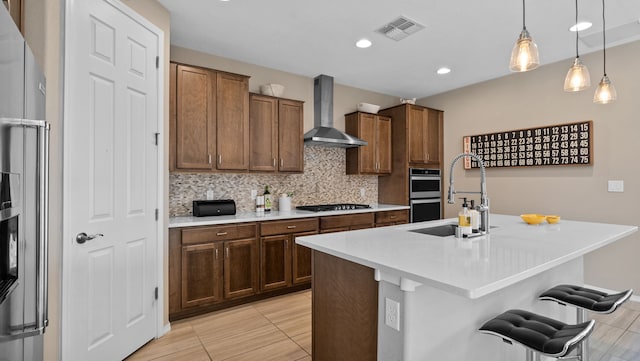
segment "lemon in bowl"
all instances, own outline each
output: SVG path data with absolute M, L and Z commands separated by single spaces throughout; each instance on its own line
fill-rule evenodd
M 538 214 L 523 214 L 520 216 L 522 220 L 528 224 L 532 225 L 536 225 L 541 223 L 546 220 L 546 216 Z
M 546 217 L 546 221 L 550 224 L 555 224 L 559 222 L 560 218 L 560 216 L 556 215 L 547 215 Z

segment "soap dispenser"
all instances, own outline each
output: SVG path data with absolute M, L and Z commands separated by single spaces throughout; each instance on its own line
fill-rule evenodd
M 469 211 L 470 215 L 470 220 L 472 231 L 472 233 L 478 233 L 480 232 L 479 227 L 480 229 L 480 212 L 476 210 L 475 206 L 475 202 L 472 198 L 472 200 L 470 200 L 470 207 Z
M 468 207 L 467 198 L 463 198 L 463 203 L 462 208 L 458 215 L 458 226 L 461 228 L 463 236 L 468 235 L 472 233 L 471 222 L 471 216 Z

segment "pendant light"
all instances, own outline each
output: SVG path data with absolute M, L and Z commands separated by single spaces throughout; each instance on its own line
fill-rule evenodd
M 525 26 L 525 0 L 523 0 L 523 28 L 513 48 L 509 66 L 511 71 L 518 72 L 523 72 L 535 69 L 539 64 L 539 56 L 537 46 L 531 37 Z
M 576 92 L 584 90 L 590 87 L 590 75 L 588 69 L 581 61 L 579 57 L 578 46 L 579 32 L 576 26 L 576 37 L 575 41 L 576 47 L 576 57 L 566 76 L 564 84 L 564 91 L 571 92 Z M 578 24 L 578 0 L 575 0 L 575 24 Z
M 605 2 L 606 1 L 602 0 L 603 18 L 603 66 L 604 74 L 597 88 L 593 99 L 594 103 L 601 104 L 607 104 L 612 102 L 616 100 L 617 94 L 615 88 L 609 79 L 606 73 L 606 39 L 605 32 L 606 34 L 605 17 Z

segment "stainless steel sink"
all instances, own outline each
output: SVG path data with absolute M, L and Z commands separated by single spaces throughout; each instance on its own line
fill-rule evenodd
M 451 236 L 455 234 L 455 229 L 457 228 L 457 224 L 447 224 L 443 225 L 425 228 L 410 230 L 412 232 L 430 235 L 444 237 Z

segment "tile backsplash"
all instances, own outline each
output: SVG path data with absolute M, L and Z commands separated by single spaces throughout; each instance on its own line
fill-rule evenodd
M 274 203 L 274 209 L 278 210 L 278 198 L 281 193 L 293 192 L 292 206 L 331 203 L 347 203 L 376 204 L 378 196 L 378 176 L 345 175 L 346 150 L 342 148 L 330 148 L 318 146 L 304 146 L 305 161 L 303 174 L 260 174 L 254 173 L 228 174 L 170 173 L 169 216 L 187 216 L 192 214 L 192 200 L 206 199 L 206 191 L 213 190 L 215 199 L 235 199 L 237 211 L 250 211 L 255 209 L 255 202 L 251 198 L 251 190 L 257 190 L 261 195 L 265 185 L 269 185 Z M 361 189 L 365 190 L 365 195 L 361 197 Z

